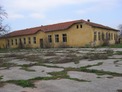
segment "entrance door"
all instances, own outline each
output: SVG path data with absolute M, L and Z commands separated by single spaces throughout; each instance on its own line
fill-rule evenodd
M 43 39 L 40 39 L 40 47 L 43 48 L 44 47 L 43 44 Z

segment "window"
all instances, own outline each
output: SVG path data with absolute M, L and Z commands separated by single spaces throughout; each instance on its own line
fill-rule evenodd
M 82 28 L 82 25 L 80 25 L 80 28 Z
M 94 32 L 94 41 L 98 40 L 97 39 L 97 32 Z
M 17 39 L 15 39 L 15 43 L 17 46 Z
M 20 37 L 19 40 L 20 45 L 22 42 Z
M 10 41 L 8 39 L 8 46 L 10 46 Z
M 109 32 L 109 41 L 111 38 L 111 36 Z
M 111 33 L 111 40 L 113 40 L 113 33 Z
M 24 44 L 26 44 L 26 38 L 22 39 L 24 40 Z
M 104 33 L 102 33 L 102 39 L 104 42 Z
M 31 39 L 32 38 L 28 37 L 28 43 L 31 44 Z
M 33 37 L 33 43 L 36 44 L 36 37 Z
M 67 34 L 62 34 L 63 40 L 63 42 L 67 42 Z
M 11 43 L 13 46 L 13 40 L 12 38 Z
M 100 32 L 98 32 L 98 36 L 99 38 L 97 39 L 101 40 L 101 36 Z
M 48 35 L 48 42 L 51 43 L 52 43 L 52 36 L 50 35 Z
M 109 38 L 109 33 L 106 33 L 106 40 L 110 39 Z
M 116 34 L 114 34 L 114 40 L 116 40 Z
M 59 34 L 55 35 L 55 42 L 59 42 L 59 35 L 57 35 Z
M 78 30 L 79 26 L 79 25 L 76 26 Z

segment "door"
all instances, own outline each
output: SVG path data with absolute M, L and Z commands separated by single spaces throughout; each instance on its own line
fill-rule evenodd
M 43 45 L 43 39 L 40 39 L 40 47 L 43 48 L 44 46 L 43 47 L 44 43 Z

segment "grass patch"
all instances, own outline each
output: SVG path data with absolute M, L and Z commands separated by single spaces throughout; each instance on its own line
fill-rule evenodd
M 25 87 L 35 87 L 33 83 L 29 80 L 11 80 L 6 82 L 11 83 L 13 83 L 20 86 Z
M 16 66 L 16 64 L 14 63 L 9 63 L 5 60 L 0 58 L 0 67 L 4 67 L 8 69 L 8 68 Z
M 35 70 L 30 69 L 27 67 L 23 67 L 19 69 L 21 69 L 29 72 L 34 72 Z
M 67 76 L 68 68 L 67 71 L 65 70 L 58 72 L 53 72 L 47 73 L 51 75 L 52 75 L 52 79 L 67 79 L 74 80 L 80 82 L 89 82 L 89 81 L 75 78 L 70 78 L 70 76 L 68 74 Z
M 89 65 L 82 67 L 80 67 L 80 71 L 85 72 L 98 74 L 96 75 L 107 75 L 118 76 L 122 76 L 122 73 L 111 72 L 109 71 L 98 70 L 92 69 L 87 69 L 87 68 L 95 66 L 98 66 L 103 64 L 103 62 L 99 62 L 99 63 L 93 65 Z
M 0 80 L 4 79 L 3 78 L 3 76 L 0 76 Z
M 122 51 L 118 51 L 114 54 L 118 55 L 122 55 Z
M 118 60 L 117 60 L 112 63 L 116 64 L 120 61 Z
M 53 77 L 57 79 L 60 78 L 69 78 L 68 74 L 67 76 L 67 71 L 62 71 L 58 72 L 51 72 L 47 74 L 49 74 L 53 76 Z
M 43 56 L 55 56 L 57 55 L 53 52 L 48 52 Z
M 33 81 L 38 80 L 48 80 L 57 79 L 54 77 L 35 77 L 37 78 L 29 79 Z
M 118 44 L 108 46 L 111 48 L 122 48 L 122 43 Z
M 98 75 L 107 75 L 118 76 L 122 76 L 122 74 L 120 73 L 113 72 L 100 70 L 90 69 L 82 68 L 81 66 L 80 70 L 84 72 L 93 73 L 97 74 Z
M 103 62 L 99 62 L 99 63 L 91 65 L 86 65 L 88 66 L 81 67 L 81 69 L 84 69 L 95 66 L 99 66 L 103 64 Z
M 19 54 L 7 54 L 3 57 L 7 57 L 5 58 L 9 57 L 13 57 L 17 59 L 24 59 L 28 61 L 32 61 L 32 62 L 40 60 L 40 58 L 36 55 L 31 55 Z
M 47 63 L 55 63 L 53 64 L 62 63 L 69 63 L 70 62 L 79 63 L 79 60 L 81 60 L 81 57 L 79 56 L 77 56 L 73 54 L 68 54 L 70 55 L 67 55 L 61 58 L 60 57 L 50 58 L 52 59 L 47 59 L 48 62 Z M 50 62 L 50 61 L 51 61 L 52 62 Z
M 85 54 L 83 57 L 82 55 L 82 59 L 97 60 L 102 59 L 108 59 L 108 55 L 104 53 L 89 53 Z

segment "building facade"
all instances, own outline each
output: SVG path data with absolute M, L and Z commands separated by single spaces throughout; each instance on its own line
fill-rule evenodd
M 88 21 L 82 20 L 74 20 L 76 21 L 72 21 L 55 24 L 43 26 L 37 27 L 21 30 L 16 31 L 9 33 L 4 37 L 1 37 L 0 40 L 0 48 L 36 48 L 53 47 L 84 47 L 89 46 L 93 47 L 94 46 L 98 46 L 102 45 L 106 43 L 113 44 L 115 44 L 116 41 L 118 36 L 118 30 L 112 28 L 99 24 Z

